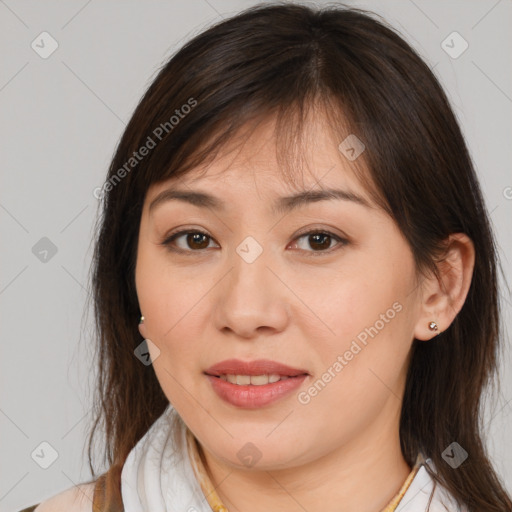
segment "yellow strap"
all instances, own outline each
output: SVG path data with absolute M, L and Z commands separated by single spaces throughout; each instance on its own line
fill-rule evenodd
M 198 448 L 197 441 L 191 431 L 187 427 L 186 432 L 186 436 L 189 454 L 191 454 L 191 462 L 195 475 L 208 502 L 213 512 L 229 512 L 216 492 L 203 464 Z M 395 496 L 385 508 L 380 512 L 394 512 L 405 494 L 424 460 L 420 453 L 417 458 L 414 466 L 398 493 Z
M 203 464 L 199 452 L 196 438 L 188 428 L 186 428 L 186 436 L 188 448 L 188 453 L 191 454 L 191 462 L 195 475 L 208 502 L 213 512 L 229 512 L 216 492 Z
M 407 478 L 399 491 L 386 507 L 381 512 L 394 512 L 405 494 L 410 486 L 410 485 L 417 473 L 423 461 L 423 458 L 420 453 L 417 458 L 415 464 Z

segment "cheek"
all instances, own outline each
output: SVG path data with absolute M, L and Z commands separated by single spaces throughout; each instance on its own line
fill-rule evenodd
M 364 271 L 359 274 L 355 271 L 350 274 L 339 279 L 338 284 L 334 283 L 318 304 L 318 309 L 321 313 L 326 325 L 330 327 L 334 346 L 341 340 L 345 340 L 350 344 L 351 340 L 358 337 L 363 343 L 368 333 L 368 328 L 375 334 L 375 326 L 380 333 L 388 332 L 400 315 L 398 310 L 403 308 L 401 301 L 406 288 L 404 283 L 385 280 L 376 275 L 366 267 Z
M 305 418 L 320 418 L 320 423 L 325 423 L 326 414 L 332 421 L 325 426 L 325 436 L 341 436 L 350 437 L 372 423 L 377 415 L 389 404 L 393 407 L 398 406 L 402 392 L 410 344 L 408 340 L 408 328 L 405 309 L 396 304 L 396 310 L 384 300 L 381 304 L 374 297 L 371 302 L 365 301 L 366 307 L 360 308 L 354 303 L 331 322 L 337 336 L 318 338 L 314 351 L 318 361 L 309 387 L 297 398 Z M 388 323 L 380 318 L 381 312 Z
M 410 316 L 412 310 L 410 290 L 412 285 L 409 278 L 409 262 L 402 261 L 403 273 L 399 274 L 388 269 L 385 261 L 375 265 L 375 259 L 372 266 L 361 262 L 361 273 L 351 266 L 352 272 L 340 278 L 337 286 L 330 287 L 319 309 L 322 313 L 322 318 L 331 331 L 330 335 L 317 338 L 315 345 L 320 360 L 319 373 L 329 372 L 337 376 L 331 380 L 338 382 L 331 389 L 336 388 L 353 406 L 358 407 L 368 399 L 368 393 L 388 392 L 386 385 L 393 389 L 398 388 L 403 375 L 404 367 L 412 340 L 412 328 Z
M 176 368 L 180 371 L 193 364 L 200 349 L 201 334 L 204 330 L 204 315 L 199 315 L 203 307 L 202 300 L 214 284 L 205 279 L 195 279 L 192 270 L 188 269 L 184 270 L 166 265 L 162 258 L 153 256 L 150 250 L 141 250 L 138 257 L 136 273 L 136 285 L 140 308 L 146 319 L 140 333 L 145 337 L 150 339 L 159 349 L 162 356 L 156 359 L 154 365 L 156 370 L 165 362 L 166 366 L 172 373 Z
M 200 394 L 193 389 L 197 384 L 200 371 L 198 364 L 198 354 L 201 354 L 201 333 L 204 329 L 200 323 L 196 322 L 198 302 L 205 292 L 199 288 L 189 287 L 187 283 L 173 277 L 168 273 L 157 270 L 157 266 L 141 271 L 138 287 L 139 300 L 145 319 L 142 335 L 150 340 L 158 348 L 158 357 L 151 356 L 153 369 L 163 391 L 169 401 L 183 414 L 194 409 L 194 403 L 191 399 L 191 393 L 194 397 Z

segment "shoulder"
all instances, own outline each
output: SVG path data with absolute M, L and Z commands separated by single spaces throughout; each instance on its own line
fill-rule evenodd
M 33 512 L 92 512 L 93 508 L 93 501 L 95 482 L 80 484 L 67 489 L 56 495 L 38 504 L 33 510 Z

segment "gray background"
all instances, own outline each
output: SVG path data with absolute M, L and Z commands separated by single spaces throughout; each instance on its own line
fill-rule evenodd
M 103 183 L 111 155 L 130 115 L 161 64 L 178 47 L 209 24 L 256 2 L 236 0 L 139 1 L 79 1 L 57 2 L 0 0 L 0 32 L 2 59 L 0 74 L 0 137 L 2 141 L 0 208 L 2 250 L 0 254 L 1 357 L 0 456 L 0 511 L 13 511 L 41 501 L 90 477 L 83 446 L 90 419 L 91 392 L 95 371 L 91 363 L 92 343 L 91 316 L 84 316 L 94 223 L 99 205 L 92 192 Z M 473 155 L 493 222 L 506 275 L 510 276 L 512 188 L 511 164 L 512 98 L 510 51 L 512 47 L 512 1 L 442 1 L 398 0 L 390 1 L 346 2 L 381 13 L 426 59 L 447 90 Z M 510 339 L 507 333 L 502 362 L 502 389 L 486 410 L 489 451 L 499 472 L 512 492 L 512 385 Z M 45 60 L 30 46 L 43 30 L 49 32 L 60 46 Z M 459 58 L 449 57 L 440 44 L 455 30 L 470 44 Z M 30 457 L 41 442 L 49 442 L 59 457 L 45 470 Z M 506 327 L 511 325 L 511 296 L 505 288 L 501 296 Z M 56 254 L 42 252 L 49 241 L 38 242 L 46 236 L 57 249 Z M 51 450 L 45 448 L 45 457 L 48 464 Z

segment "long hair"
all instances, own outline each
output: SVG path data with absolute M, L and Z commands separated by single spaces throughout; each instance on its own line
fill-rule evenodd
M 436 271 L 445 241 L 451 233 L 465 232 L 475 244 L 475 264 L 471 285 L 464 305 L 452 324 L 431 343 L 413 340 L 399 427 L 402 453 L 411 467 L 419 451 L 431 458 L 438 472 L 431 475 L 471 511 L 502 512 L 512 510 L 512 503 L 491 464 L 482 439 L 482 394 L 495 378 L 501 333 L 497 281 L 498 260 L 488 215 L 468 148 L 443 89 L 426 63 L 392 28 L 372 13 L 344 6 L 316 8 L 288 3 L 252 7 L 209 28 L 190 40 L 164 65 L 140 101 L 117 146 L 106 181 L 100 192 L 102 210 L 91 271 L 97 341 L 97 382 L 93 423 L 89 437 L 89 466 L 95 476 L 91 452 L 95 433 L 103 426 L 105 440 L 104 463 L 117 469 L 114 486 L 129 452 L 169 404 L 152 367 L 143 365 L 133 353 L 142 340 L 138 330 L 139 308 L 134 279 L 139 226 L 144 198 L 150 185 L 182 174 L 214 158 L 221 148 L 252 121 L 275 115 L 283 165 L 302 147 L 297 142 L 309 114 L 322 113 L 340 142 L 353 132 L 366 146 L 355 167 L 375 198 L 396 223 L 411 247 L 418 272 Z M 470 456 L 455 470 L 442 459 L 443 452 L 455 440 Z

